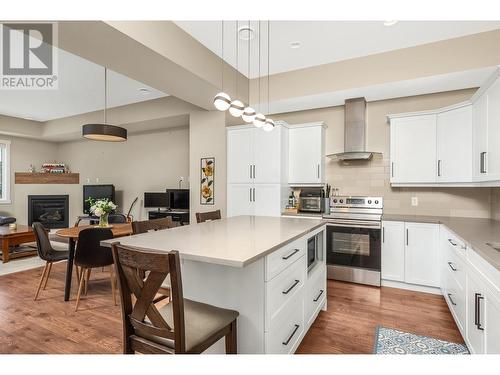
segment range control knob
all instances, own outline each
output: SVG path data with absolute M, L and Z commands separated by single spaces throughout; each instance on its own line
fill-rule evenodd
M 380 202 L 377 200 L 376 199 L 374 203 L 377 204 Z
M 340 199 L 340 203 L 343 203 L 343 199 Z
M 335 199 L 334 198 L 333 203 L 337 203 L 337 199 Z
M 371 204 L 373 202 L 370 200 L 368 200 L 368 204 Z

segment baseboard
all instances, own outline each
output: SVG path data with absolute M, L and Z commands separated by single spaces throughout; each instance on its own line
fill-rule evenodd
M 409 290 L 414 291 L 434 294 L 438 295 L 442 295 L 441 290 L 441 289 L 437 287 L 433 287 L 411 284 L 407 284 L 407 283 L 389 280 L 382 280 L 381 285 L 384 286 L 396 288 Z

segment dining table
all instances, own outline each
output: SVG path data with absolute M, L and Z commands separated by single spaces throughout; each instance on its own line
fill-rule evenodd
M 69 248 L 68 246 L 69 254 L 67 264 L 65 286 L 64 301 L 68 301 L 70 297 L 71 286 L 73 267 L 75 250 L 75 246 L 80 232 L 85 229 L 92 228 L 96 228 L 99 226 L 93 225 L 82 225 L 58 230 L 55 234 L 60 237 L 68 239 Z M 131 223 L 122 223 L 120 224 L 112 224 L 109 228 L 111 229 L 114 238 L 127 236 L 132 234 L 133 232 Z

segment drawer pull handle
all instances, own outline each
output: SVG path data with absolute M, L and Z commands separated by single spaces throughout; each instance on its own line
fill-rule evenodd
M 325 290 L 320 290 L 320 292 L 317 297 L 313 300 L 313 302 L 317 302 L 320 298 L 322 295 L 324 291 Z
M 451 296 L 452 296 L 451 293 L 449 293 L 447 294 L 450 301 L 452 305 L 456 306 L 457 305 L 453 300 Z
M 288 255 L 287 256 L 283 256 L 282 258 L 283 260 L 287 260 L 300 251 L 300 249 L 294 249 L 294 251 Z
M 484 300 L 484 297 L 479 293 L 475 293 L 476 303 L 476 325 L 478 330 L 484 330 L 484 328 L 481 323 L 481 309 L 480 311 L 481 304 L 481 300 Z
M 453 240 L 452 239 L 448 239 L 449 243 L 454 246 L 457 246 L 457 243 L 453 242 Z
M 448 262 L 448 264 L 451 269 L 451 270 L 456 271 L 457 271 L 457 269 L 453 267 L 453 263 L 452 262 Z
M 283 294 L 287 294 L 299 284 L 300 280 L 295 280 L 295 281 L 287 290 L 282 292 Z
M 283 345 L 287 346 L 299 328 L 300 326 L 296 324 L 295 323 L 295 327 L 293 331 L 286 341 L 282 342 Z

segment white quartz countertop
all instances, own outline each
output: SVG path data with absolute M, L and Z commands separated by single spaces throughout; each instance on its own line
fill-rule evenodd
M 322 220 L 279 217 L 245 216 L 235 217 L 198 224 L 194 224 L 143 234 L 103 241 L 102 246 L 109 246 L 114 242 L 119 242 L 125 245 L 132 246 L 147 250 L 162 251 L 178 250 L 182 259 L 190 260 L 236 267 L 244 267 L 290 242 L 326 224 Z

